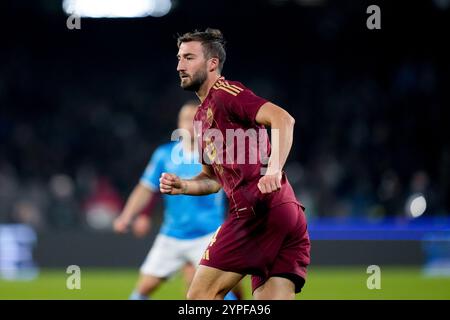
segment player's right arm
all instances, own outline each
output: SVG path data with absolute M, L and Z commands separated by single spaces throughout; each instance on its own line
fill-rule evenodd
M 129 226 L 132 221 L 137 214 L 141 213 L 154 196 L 154 194 L 148 187 L 139 182 L 130 195 L 121 214 L 114 222 L 114 230 L 119 233 L 125 233 Z
M 186 194 L 187 195 L 207 195 L 212 193 L 216 193 L 222 188 L 218 181 L 211 166 L 207 165 L 203 165 L 201 173 L 195 177 L 191 179 L 181 179 L 177 176 L 173 174 L 167 173 L 162 173 L 160 180 L 160 189 L 161 193 L 172 195 Z

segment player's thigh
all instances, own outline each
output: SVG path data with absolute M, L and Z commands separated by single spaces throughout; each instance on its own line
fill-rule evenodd
M 168 278 L 181 268 L 185 262 L 183 259 L 183 247 L 180 243 L 180 240 L 165 236 L 166 235 L 159 234 L 140 269 L 141 274 L 152 276 L 159 278 Z
M 199 265 L 194 276 L 193 280 L 189 289 L 188 298 L 191 299 L 218 299 L 222 298 L 242 279 L 244 275 L 238 273 L 225 271 L 215 268 L 202 265 Z
M 294 282 L 286 278 L 282 277 L 278 277 L 274 276 L 269 278 L 265 283 L 256 289 L 253 293 L 254 299 L 259 300 L 295 300 L 295 286 Z
M 191 240 L 191 241 L 185 252 L 187 261 L 188 261 L 195 266 L 197 266 L 202 258 L 203 255 L 205 251 L 210 243 L 211 239 L 214 235 L 214 233 L 211 233 L 196 239 Z

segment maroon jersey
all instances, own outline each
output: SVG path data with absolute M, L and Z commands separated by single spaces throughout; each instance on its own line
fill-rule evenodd
M 238 82 L 226 80 L 221 76 L 216 82 L 197 111 L 194 121 L 200 152 L 200 161 L 204 164 L 211 165 L 229 199 L 230 207 L 230 212 L 238 214 L 242 211 L 251 209 L 255 211 L 260 205 L 269 208 L 285 203 L 292 202 L 300 204 L 296 199 L 293 191 L 284 173 L 283 173 L 281 190 L 267 194 L 262 194 L 256 185 L 264 173 L 270 153 L 270 141 L 265 127 L 256 123 L 255 119 L 259 108 L 268 101 L 258 96 Z

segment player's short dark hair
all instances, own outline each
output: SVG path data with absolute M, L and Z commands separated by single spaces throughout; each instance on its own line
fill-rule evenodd
M 208 28 L 204 31 L 200 31 L 196 30 L 195 31 L 186 33 L 182 35 L 178 36 L 177 43 L 178 49 L 183 42 L 199 41 L 202 44 L 205 57 L 208 59 L 215 57 L 219 59 L 219 72 L 221 72 L 226 58 L 225 45 L 225 41 L 223 35 L 221 31 L 217 29 Z

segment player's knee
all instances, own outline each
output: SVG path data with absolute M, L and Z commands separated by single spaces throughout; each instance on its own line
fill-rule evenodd
M 268 297 L 268 299 L 273 300 L 295 300 L 295 293 L 293 292 L 280 292 L 282 293 L 272 295 Z
M 283 292 L 279 292 L 268 290 L 260 290 L 259 292 L 255 291 L 254 294 L 254 299 L 257 300 L 295 300 L 295 294 L 296 293 L 287 291 Z

